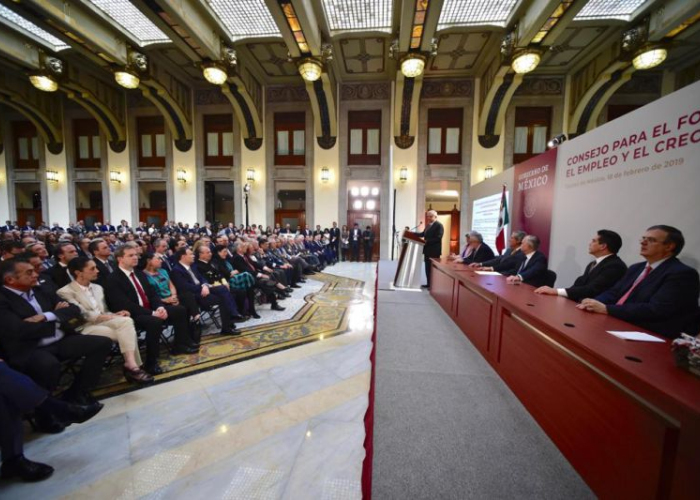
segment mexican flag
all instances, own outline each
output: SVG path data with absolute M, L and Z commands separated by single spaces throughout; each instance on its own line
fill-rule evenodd
M 496 240 L 496 248 L 499 255 L 502 255 L 504 250 L 506 247 L 506 239 L 505 228 L 509 223 L 509 218 L 507 206 L 506 187 L 504 184 L 503 189 L 499 212 L 499 216 Z

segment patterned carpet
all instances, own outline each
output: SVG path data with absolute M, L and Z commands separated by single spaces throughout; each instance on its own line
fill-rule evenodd
M 272 312 L 268 304 L 258 307 L 262 319 L 236 324 L 242 333 L 234 337 L 217 335 L 215 326 L 210 322 L 204 330 L 200 352 L 194 355 L 170 356 L 163 347 L 159 361 L 164 373 L 156 377 L 156 384 L 271 353 L 288 348 L 341 334 L 348 330 L 348 306 L 361 300 L 363 281 L 321 273 L 309 277 L 300 289 L 294 290 L 293 296 L 281 303 L 287 310 L 280 312 Z M 122 373 L 121 358 L 117 358 L 101 377 L 101 385 L 93 394 L 102 398 L 136 390 L 140 387 L 125 382 Z

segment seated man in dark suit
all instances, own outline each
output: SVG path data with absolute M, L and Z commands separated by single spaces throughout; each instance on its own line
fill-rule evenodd
M 77 257 L 78 253 L 76 247 L 71 243 L 60 243 L 56 248 L 56 252 L 55 256 L 56 260 L 56 265 L 50 268 L 43 273 L 56 287 L 57 290 L 68 284 L 73 280 L 68 270 L 68 263 L 73 259 Z
M 116 266 L 112 259 L 112 251 L 107 241 L 101 238 L 96 238 L 91 241 L 88 247 L 88 251 L 93 255 L 95 263 L 99 272 L 98 277 L 95 282 L 104 288 L 107 278 L 113 273 Z
M 539 237 L 532 235 L 527 235 L 523 239 L 520 249 L 525 256 L 517 270 L 509 269 L 502 273 L 508 276 L 507 281 L 510 284 L 514 284 L 525 283 L 537 287 L 542 286 L 546 284 L 547 270 L 547 259 L 543 253 L 538 250 L 540 243 Z
M 617 255 L 622 245 L 622 239 L 616 232 L 604 229 L 598 231 L 589 244 L 589 253 L 596 259 L 587 265 L 583 275 L 577 278 L 572 287 L 555 289 L 547 286 L 536 288 L 535 293 L 547 295 L 557 295 L 569 298 L 578 302 L 586 298 L 593 297 L 609 289 L 622 278 L 627 270 L 627 266 Z
M 231 316 L 238 315 L 238 311 L 234 300 L 230 293 L 228 288 L 220 284 L 216 285 L 208 283 L 206 279 L 200 273 L 195 263 L 195 255 L 189 247 L 176 251 L 174 258 L 176 263 L 173 267 L 170 277 L 180 296 L 188 293 L 192 294 L 200 307 L 211 309 L 214 305 L 219 307 L 222 331 L 221 335 L 236 335 L 240 333 L 236 331 Z
M 696 270 L 680 262 L 677 257 L 685 243 L 682 233 L 674 227 L 665 225 L 650 226 L 642 237 L 640 254 L 646 261 L 632 265 L 624 276 L 614 287 L 592 299 L 585 299 L 576 307 L 591 312 L 610 315 L 652 331 L 669 338 L 675 338 L 689 326 L 689 318 L 695 317 L 700 293 L 700 280 Z
M 69 425 L 86 421 L 98 413 L 104 407 L 97 402 L 82 406 L 68 403 L 51 397 L 46 389 L 39 386 L 30 378 L 10 368 L 7 363 L 0 359 L 0 449 L 2 453 L 2 466 L 0 470 L 0 478 L 5 479 L 18 478 L 25 481 L 37 481 L 45 479 L 53 473 L 53 468 L 44 464 L 30 461 L 23 456 L 23 428 L 22 415 L 33 411 L 37 414 L 49 415 L 56 423 L 58 429 L 63 429 Z
M 92 401 L 89 392 L 97 385 L 104 362 L 112 347 L 112 340 L 103 337 L 76 334 L 73 327 L 79 323 L 80 311 L 78 307 L 61 301 L 56 294 L 37 287 L 38 274 L 31 264 L 19 259 L 12 259 L 0 264 L 0 273 L 4 285 L 0 290 L 0 349 L 4 358 L 12 367 L 29 376 L 41 386 L 51 392 L 58 387 L 62 361 L 84 358 L 82 365 L 72 385 L 64 394 L 64 399 L 81 404 Z
M 159 345 L 161 332 L 165 323 L 170 323 L 174 328 L 174 354 L 190 354 L 197 353 L 199 349 L 195 346 L 190 333 L 186 308 L 180 305 L 168 305 L 163 303 L 143 272 L 137 268 L 139 256 L 134 244 L 128 243 L 117 249 L 115 253 L 118 267 L 105 282 L 105 295 L 109 309 L 113 311 L 128 311 L 137 328 L 146 330 L 146 359 L 143 370 L 154 376 L 163 372 L 158 365 Z
M 469 267 L 486 271 L 494 271 L 501 272 L 505 269 L 509 269 L 512 267 L 518 268 L 524 256 L 520 250 L 523 238 L 527 235 L 524 231 L 515 231 L 511 233 L 509 240 L 509 245 L 501 256 L 496 256 L 491 259 L 483 261 L 476 261 L 470 264 Z
M 462 263 L 469 264 L 485 262 L 494 258 L 494 251 L 483 241 L 483 237 L 478 231 L 471 231 L 465 235 L 466 237 L 467 243 L 459 256 Z

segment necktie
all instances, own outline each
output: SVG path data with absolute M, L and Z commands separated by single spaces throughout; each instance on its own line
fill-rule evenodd
M 616 303 L 616 305 L 623 305 L 640 282 L 644 280 L 652 270 L 651 266 L 647 265 L 644 271 L 635 281 L 632 285 L 627 291 Z
M 527 256 L 519 268 L 516 274 L 517 275 L 518 275 L 526 268 L 528 261 Z
M 151 309 L 151 306 L 147 296 L 139 281 L 136 277 L 134 272 L 132 270 L 130 277 L 134 285 L 141 300 L 143 307 L 147 309 Z
M 109 262 L 107 261 L 105 261 L 105 265 L 107 269 L 110 274 L 114 271 L 113 270 Z
M 200 281 L 197 279 L 195 275 L 191 269 L 187 269 L 188 272 L 196 285 L 200 285 Z

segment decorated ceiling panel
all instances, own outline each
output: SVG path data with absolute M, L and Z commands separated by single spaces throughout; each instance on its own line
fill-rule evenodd
M 273 77 L 293 76 L 298 74 L 296 66 L 292 62 L 288 61 L 288 47 L 282 42 L 267 42 L 263 43 L 250 43 L 245 45 L 259 63 L 266 75 Z
M 339 46 L 341 51 L 341 60 L 344 65 L 346 73 L 355 75 L 360 74 L 374 74 L 383 73 L 385 69 L 385 62 L 386 56 L 385 51 L 386 39 L 373 36 L 372 38 L 358 38 L 344 39 L 339 42 Z
M 490 32 L 465 32 L 439 35 L 438 41 L 438 52 L 436 56 L 432 58 L 429 68 L 431 72 L 467 71 L 473 69 L 478 59 L 492 35 Z

